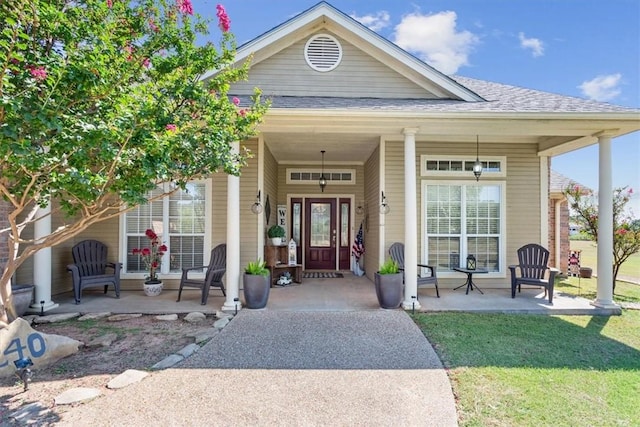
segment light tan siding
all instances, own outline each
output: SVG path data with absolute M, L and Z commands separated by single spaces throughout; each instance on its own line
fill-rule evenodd
M 258 157 L 258 140 L 250 140 L 242 144 L 255 154 L 252 158 L 248 159 L 248 164 L 242 170 L 240 180 L 240 265 L 241 277 L 245 267 L 249 261 L 255 261 L 257 257 L 257 225 L 258 217 L 251 211 L 251 207 L 255 200 L 258 189 L 258 162 L 261 161 Z M 226 232 L 227 221 L 216 225 Z
M 265 96 L 313 96 L 391 98 L 435 98 L 435 96 L 399 74 L 388 66 L 378 61 L 346 41 L 337 37 L 343 48 L 342 61 L 338 67 L 328 72 L 318 72 L 309 67 L 304 58 L 304 48 L 308 38 L 303 39 L 263 61 L 251 67 L 248 81 L 236 83 L 232 87 L 231 93 L 240 94 L 252 94 L 255 87 L 259 87 Z M 364 74 L 367 78 L 363 79 Z
M 494 180 L 506 181 L 506 265 L 516 263 L 516 249 L 527 243 L 539 242 L 541 219 L 539 187 L 540 173 L 539 160 L 536 146 L 532 144 L 508 145 L 485 143 L 481 145 L 481 158 L 507 156 L 507 178 L 490 178 L 485 174 L 479 180 L 487 182 Z M 392 210 L 385 218 L 385 256 L 391 243 L 404 240 L 404 150 L 402 141 L 386 141 L 385 162 L 385 194 Z M 447 177 L 440 178 L 420 176 L 420 155 L 449 156 L 475 156 L 475 143 L 442 143 L 416 141 L 416 160 L 415 171 L 417 178 L 417 218 L 419 234 L 418 239 L 418 258 L 422 259 L 423 249 L 423 237 L 421 211 L 422 206 L 421 189 L 421 182 L 449 181 L 460 179 Z M 506 266 L 502 266 L 507 276 L 503 279 L 492 279 L 490 286 L 506 286 L 509 280 Z M 454 279 L 443 280 L 444 285 L 458 283 Z M 473 176 L 469 176 L 470 182 L 474 180 Z
M 378 203 L 378 199 L 380 192 L 380 146 L 378 146 L 366 162 L 364 168 L 365 182 L 364 184 L 365 218 L 364 236 L 365 249 L 364 262 L 364 268 L 366 275 L 370 280 L 374 280 L 374 273 L 378 270 L 379 264 L 380 219 Z M 355 227 L 360 227 L 358 222 Z
M 265 217 L 263 232 L 265 239 L 264 241 L 267 242 L 266 230 L 272 225 L 276 224 L 277 218 L 278 190 L 278 175 L 279 167 L 273 155 L 265 143 L 264 183 L 264 196 L 263 203 L 266 203 L 266 197 L 269 196 L 270 206 L 270 214 L 268 224 Z M 289 235 L 289 231 L 287 229 L 287 235 Z M 263 260 L 264 258 L 264 252 L 263 254 Z
M 404 242 L 405 230 L 405 204 L 404 181 L 404 141 L 385 141 L 385 180 L 383 189 L 390 209 L 389 213 L 385 215 L 385 237 L 384 252 L 385 258 L 388 257 L 388 250 L 392 243 L 397 242 Z

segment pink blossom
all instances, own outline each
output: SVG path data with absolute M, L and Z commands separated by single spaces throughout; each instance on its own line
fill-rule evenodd
M 165 128 L 166 128 L 166 130 L 170 132 L 174 132 L 177 131 L 177 126 L 174 124 L 167 124 Z
M 32 77 L 33 77 L 38 81 L 42 81 L 46 79 L 47 78 L 47 74 L 46 69 L 42 66 L 29 66 L 28 68 Z
M 234 96 L 232 100 L 233 102 L 237 107 L 240 103 L 240 102 L 239 98 L 235 97 Z
M 629 230 L 627 230 L 623 228 L 616 230 L 616 234 L 622 236 L 624 236 L 627 232 Z
M 184 14 L 193 15 L 193 7 L 191 1 L 192 0 L 177 0 L 177 5 L 180 12 Z
M 219 28 L 224 32 L 228 32 L 230 29 L 230 22 L 231 22 L 228 16 L 224 7 L 220 4 L 219 3 L 216 7 L 217 11 L 217 16 L 219 20 Z
M 631 188 L 629 188 L 628 193 L 629 195 L 633 194 L 633 189 Z
M 154 18 L 150 18 L 148 22 L 149 26 L 154 32 L 158 32 L 159 30 L 158 26 L 156 25 L 154 20 L 152 19 Z
M 140 253 L 141 253 L 142 256 L 149 256 L 151 254 L 151 250 L 148 248 L 143 248 Z
M 108 7 L 108 8 L 112 8 L 113 4 L 113 0 L 107 0 L 106 3 Z
M 149 58 L 144 58 L 143 61 L 143 66 L 146 66 L 144 67 L 149 68 L 151 64 Z
M 245 117 L 247 113 L 246 109 L 240 109 L 238 113 L 239 113 L 240 116 Z

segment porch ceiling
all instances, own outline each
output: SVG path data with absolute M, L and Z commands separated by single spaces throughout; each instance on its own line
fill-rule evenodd
M 564 117 L 552 118 L 547 115 L 509 115 L 500 118 L 474 114 L 407 116 L 392 114 L 355 113 L 346 111 L 287 111 L 271 110 L 259 128 L 269 149 L 279 163 L 320 163 L 320 150 L 326 150 L 325 162 L 332 164 L 360 163 L 365 161 L 378 145 L 381 139 L 400 141 L 404 138 L 403 133 L 404 128 L 417 128 L 416 140 L 421 141 L 474 143 L 477 134 L 482 142 L 500 144 L 537 144 L 540 155 L 554 156 L 597 143 L 597 134 L 605 132 L 614 138 L 635 130 L 636 121 L 625 119 L 600 120 L 589 117 Z

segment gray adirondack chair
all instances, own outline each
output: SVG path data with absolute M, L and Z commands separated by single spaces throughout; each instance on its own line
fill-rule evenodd
M 521 291 L 521 285 L 531 285 L 544 287 L 545 291 L 545 298 L 548 292 L 549 303 L 552 304 L 555 278 L 559 271 L 557 269 L 548 267 L 549 253 L 547 249 L 540 245 L 531 243 L 519 248 L 517 252 L 518 256 L 519 264 L 509 266 L 511 277 L 511 290 L 512 298 L 515 298 L 516 290 Z
M 206 305 L 209 293 L 211 287 L 216 287 L 221 289 L 223 295 L 226 296 L 224 284 L 222 279 L 226 271 L 226 244 L 220 244 L 211 251 L 211 256 L 209 264 L 205 266 L 199 266 L 182 269 L 182 274 L 177 302 L 181 300 L 181 294 L 184 287 L 198 288 L 201 289 L 201 304 Z M 193 274 L 194 271 L 199 271 L 206 269 L 205 278 L 189 278 L 189 273 Z
M 416 264 L 420 268 L 425 268 L 429 270 L 429 276 L 422 276 L 418 274 L 417 282 L 418 288 L 434 285 L 436 290 L 437 297 L 440 298 L 439 293 L 437 276 L 435 267 L 422 264 Z M 404 243 L 396 242 L 391 245 L 389 252 L 390 256 L 399 266 L 401 271 L 404 271 Z
M 104 286 L 104 292 L 106 295 L 109 285 L 113 285 L 117 299 L 120 295 L 120 278 L 121 264 L 117 262 L 108 262 L 108 247 L 103 243 L 96 240 L 84 240 L 72 247 L 72 256 L 75 263 L 67 265 L 67 269 L 72 275 L 75 303 L 80 304 L 81 300 L 82 290 L 91 287 Z M 113 273 L 107 271 L 109 268 Z

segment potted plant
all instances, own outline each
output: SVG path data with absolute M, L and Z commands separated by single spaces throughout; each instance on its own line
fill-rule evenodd
M 270 227 L 267 232 L 268 237 L 271 238 L 272 244 L 275 246 L 279 246 L 282 244 L 282 240 L 285 236 L 285 229 L 277 224 Z
M 149 273 L 145 280 L 143 285 L 144 291 L 147 296 L 156 296 L 160 294 L 163 288 L 163 284 L 158 275 L 158 270 L 160 269 L 162 258 L 167 251 L 167 245 L 161 244 L 158 235 L 151 229 L 147 229 L 145 233 L 150 242 L 149 247 L 141 248 L 135 248 L 131 251 L 133 255 L 139 255 Z
M 387 259 L 380 267 L 379 271 L 375 273 L 375 282 L 376 294 L 381 308 L 388 309 L 394 309 L 399 307 L 402 301 L 403 293 L 403 273 L 400 272 L 398 264 L 393 259 Z
M 248 263 L 245 269 L 243 291 L 246 307 L 252 309 L 258 309 L 266 307 L 269 295 L 271 281 L 269 269 L 266 268 L 266 262 L 259 260 Z

